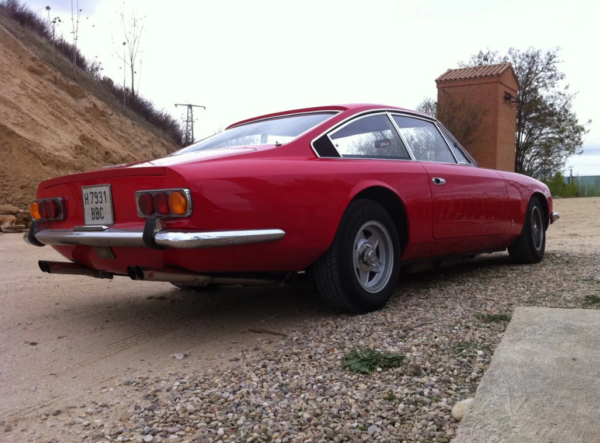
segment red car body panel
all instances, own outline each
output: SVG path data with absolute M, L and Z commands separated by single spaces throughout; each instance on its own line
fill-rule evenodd
M 115 259 L 101 259 L 92 246 L 53 246 L 62 256 L 95 269 L 125 274 L 128 266 L 176 267 L 198 272 L 259 272 L 303 270 L 320 257 L 331 244 L 344 211 L 358 194 L 370 188 L 383 188 L 397 196 L 406 212 L 407 240 L 403 247 L 402 261 L 407 261 L 506 248 L 520 234 L 529 200 L 534 193 L 544 197 L 550 218 L 553 203 L 547 187 L 536 180 L 517 174 L 484 169 L 472 166 L 403 160 L 391 161 L 339 158 L 319 158 L 311 147 L 311 141 L 352 116 L 377 109 L 402 109 L 375 105 L 347 105 L 305 109 L 259 117 L 235 124 L 300 112 L 335 110 L 340 112 L 284 146 L 265 145 L 207 150 L 124 166 L 61 177 L 43 182 L 38 189 L 37 198 L 64 197 L 67 218 L 45 223 L 49 229 L 70 229 L 84 224 L 81 186 L 111 184 L 115 221 L 111 228 L 142 229 L 146 220 L 138 216 L 134 193 L 143 189 L 186 188 L 192 193 L 193 211 L 190 217 L 163 219 L 163 227 L 176 230 L 211 231 L 278 229 L 285 231 L 285 237 L 277 241 L 206 249 L 173 249 L 159 250 L 135 247 L 112 247 Z M 446 178 L 447 186 L 433 186 L 431 178 L 439 175 Z

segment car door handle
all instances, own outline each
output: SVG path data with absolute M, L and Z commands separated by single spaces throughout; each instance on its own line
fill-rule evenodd
M 433 184 L 438 185 L 444 185 L 446 183 L 445 179 L 438 177 L 434 177 L 432 180 Z

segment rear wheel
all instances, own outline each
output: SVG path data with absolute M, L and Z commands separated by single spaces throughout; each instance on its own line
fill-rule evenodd
M 516 263 L 527 264 L 539 263 L 544 257 L 546 237 L 546 229 L 543 207 L 538 197 L 533 196 L 530 200 L 527 211 L 525 222 L 520 235 L 508 249 L 510 256 Z
M 400 242 L 393 220 L 383 206 L 371 200 L 358 200 L 350 204 L 343 216 L 330 249 L 312 265 L 311 270 L 315 283 L 321 295 L 332 307 L 348 312 L 361 313 L 373 311 L 381 308 L 387 303 L 395 288 L 400 273 Z

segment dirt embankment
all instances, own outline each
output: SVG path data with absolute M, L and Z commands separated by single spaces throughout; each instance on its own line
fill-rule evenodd
M 34 198 L 38 184 L 47 178 L 98 168 L 103 166 L 158 157 L 174 150 L 175 146 L 158 137 L 131 120 L 61 74 L 51 66 L 40 59 L 0 24 L 0 204 L 9 203 L 23 208 Z

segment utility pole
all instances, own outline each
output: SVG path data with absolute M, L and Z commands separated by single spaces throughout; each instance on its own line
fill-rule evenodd
M 175 104 L 175 106 L 183 106 L 187 107 L 187 117 L 185 121 L 186 125 L 184 140 L 184 145 L 187 146 L 194 143 L 194 127 L 193 108 L 196 107 L 202 108 L 206 110 L 205 106 L 190 104 Z

